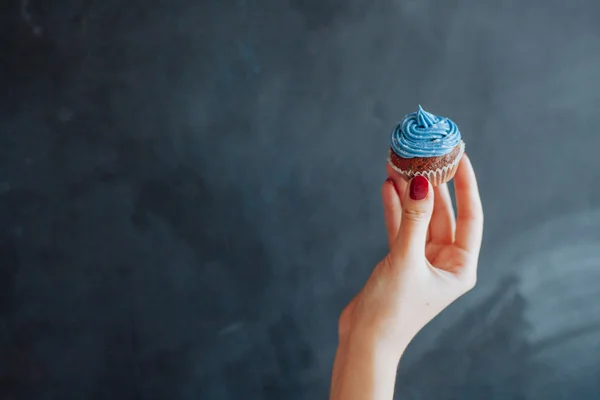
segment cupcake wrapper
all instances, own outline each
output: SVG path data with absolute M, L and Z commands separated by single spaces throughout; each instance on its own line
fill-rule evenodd
M 425 176 L 434 187 L 450 181 L 454 176 L 458 167 L 458 165 L 464 153 L 465 147 L 464 142 L 460 141 L 460 151 L 453 163 L 438 169 L 423 171 L 403 170 L 394 165 L 391 161 L 391 148 L 388 155 L 388 162 L 392 168 L 402 176 L 407 181 L 411 179 L 415 176 Z

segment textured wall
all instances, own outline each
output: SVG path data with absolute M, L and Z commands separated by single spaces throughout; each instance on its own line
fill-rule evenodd
M 600 101 L 600 5 L 597 1 L 487 0 L 265 0 L 53 1 L 5 1 L 0 7 L 0 387 L 3 399 L 297 399 L 326 397 L 335 347 L 337 316 L 386 250 L 379 194 L 390 127 L 419 103 L 434 112 L 452 117 L 459 124 L 479 178 L 487 219 L 478 288 L 448 309 L 416 338 L 399 369 L 398 394 L 402 399 L 594 399 L 600 397 L 600 217 L 598 105 Z

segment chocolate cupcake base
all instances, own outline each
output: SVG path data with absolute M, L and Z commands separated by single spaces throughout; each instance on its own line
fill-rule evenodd
M 400 174 L 407 181 L 411 179 L 415 176 L 425 176 L 434 187 L 449 181 L 454 177 L 460 160 L 464 152 L 465 146 L 464 142 L 460 141 L 451 152 L 445 155 L 436 157 L 419 157 L 407 159 L 398 156 L 390 147 L 388 161 L 392 168 Z

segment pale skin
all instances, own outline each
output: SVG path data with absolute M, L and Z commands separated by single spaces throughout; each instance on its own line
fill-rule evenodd
M 474 287 L 476 282 L 478 258 L 483 234 L 483 212 L 475 175 L 470 160 L 464 155 L 454 178 L 457 212 L 455 217 L 447 184 L 434 188 L 428 183 L 426 197 L 417 201 L 409 196 L 410 184 L 405 181 L 388 165 L 387 170 L 388 178 L 381 188 L 389 248 L 389 253 L 374 269 L 364 287 L 342 312 L 339 321 L 339 343 L 334 362 L 330 400 L 392 400 L 397 368 L 404 351 L 416 334 L 438 314 L 454 301 Z

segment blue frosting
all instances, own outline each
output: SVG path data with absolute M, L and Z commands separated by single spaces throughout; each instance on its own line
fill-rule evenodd
M 461 134 L 456 124 L 448 118 L 437 116 L 427 112 L 419 105 L 418 111 L 405 116 L 403 120 L 397 124 L 391 135 L 391 146 L 394 153 L 404 158 L 427 157 L 433 157 L 442 156 L 451 152 L 454 147 L 460 143 L 461 139 Z

